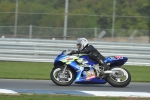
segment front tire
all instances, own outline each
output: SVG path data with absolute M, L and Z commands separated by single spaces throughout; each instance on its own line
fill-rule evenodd
M 117 87 L 126 87 L 131 81 L 131 76 L 129 72 L 129 71 L 124 68 L 113 68 L 110 70 L 115 71 L 116 71 L 115 74 L 110 74 L 110 75 L 106 77 L 107 82 L 112 86 Z
M 75 75 L 71 69 L 67 68 L 65 73 L 63 74 L 62 75 L 63 67 L 54 67 L 51 72 L 50 75 L 51 80 L 57 85 L 62 86 L 66 86 L 70 85 L 74 82 L 75 78 Z

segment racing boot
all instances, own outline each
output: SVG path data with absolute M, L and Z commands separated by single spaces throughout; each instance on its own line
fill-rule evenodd
M 104 76 L 104 71 L 108 70 L 109 68 L 109 66 L 101 60 L 99 64 L 99 67 L 96 66 L 97 74 L 96 73 L 97 78 L 98 78 L 102 79 Z
M 101 60 L 100 61 L 99 66 L 102 66 L 100 68 L 104 71 L 108 70 L 109 68 L 109 67 L 106 63 Z

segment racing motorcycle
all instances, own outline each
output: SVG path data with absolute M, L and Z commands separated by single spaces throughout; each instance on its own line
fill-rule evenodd
M 50 77 L 53 82 L 57 85 L 62 86 L 67 86 L 72 84 L 73 82 L 77 84 L 104 84 L 109 83 L 111 86 L 116 87 L 126 87 L 131 81 L 131 76 L 128 70 L 127 69 L 120 67 L 123 65 L 127 62 L 128 58 L 127 57 L 119 56 L 113 56 L 107 57 L 104 61 L 109 67 L 107 70 L 100 74 L 100 77 L 97 77 L 96 70 L 97 66 L 99 66 L 97 62 L 91 59 L 89 55 L 82 54 L 70 55 L 69 56 L 70 50 L 63 50 L 62 53 L 57 56 L 54 62 L 54 66 L 51 72 L 50 73 Z

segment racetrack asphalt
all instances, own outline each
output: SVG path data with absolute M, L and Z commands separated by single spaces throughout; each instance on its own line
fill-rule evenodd
M 107 83 L 105 84 L 73 84 L 69 86 L 58 86 L 54 84 L 51 80 L 35 80 L 17 79 L 0 79 L 0 89 L 3 90 L 3 89 L 12 90 L 19 93 L 25 93 L 42 94 L 69 94 L 86 95 L 94 95 L 89 93 L 93 92 L 95 94 L 97 93 L 99 97 L 99 93 L 101 93 L 101 95 L 104 91 L 106 93 L 104 94 L 105 96 L 107 92 L 110 94 L 109 92 L 114 93 L 112 92 L 117 92 L 112 95 L 116 96 L 114 95 L 122 95 L 132 96 L 132 94 L 136 96 L 141 95 L 141 94 L 137 94 L 139 93 L 145 93 L 143 94 L 147 96 L 150 97 L 150 83 L 136 82 L 131 82 L 128 86 L 123 88 L 119 88 L 113 87 Z M 133 93 L 137 92 L 136 93 L 136 94 Z M 144 94 L 146 93 L 148 93 L 148 94 Z M 129 94 L 124 94 L 127 93 Z M 1 90 L 0 92 L 1 94 Z M 144 95 L 142 94 L 142 96 Z M 118 93 L 120 94 L 117 94 Z

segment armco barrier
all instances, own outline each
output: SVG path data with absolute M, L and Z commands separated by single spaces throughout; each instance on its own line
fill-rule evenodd
M 64 40 L 60 40 L 34 39 L 20 39 L 4 38 L 0 38 L 0 60 L 3 61 L 20 61 L 39 62 L 53 62 L 55 58 L 62 50 L 70 48 L 72 49 L 76 49 L 76 41 Z M 89 42 L 89 43 L 95 46 L 105 57 L 119 55 L 128 57 L 129 59 L 127 63 L 129 65 L 145 65 L 150 66 L 150 44 L 146 44 L 128 43 L 108 42 L 102 42 L 94 41 L 96 42 L 90 41 Z

